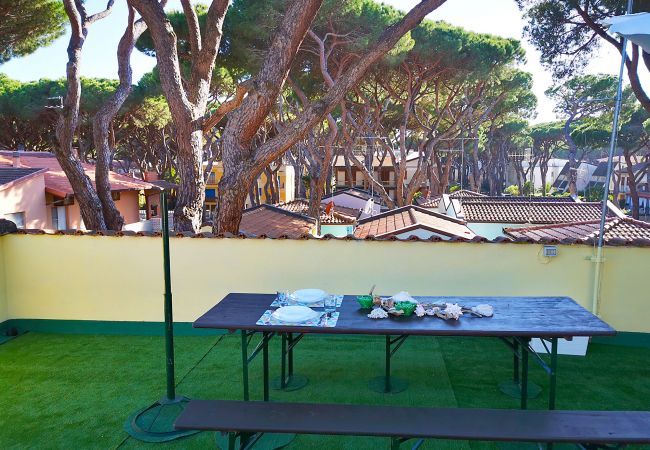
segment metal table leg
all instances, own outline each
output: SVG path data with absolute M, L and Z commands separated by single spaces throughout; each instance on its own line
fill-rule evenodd
M 387 334 L 385 344 L 385 372 L 383 376 L 375 377 L 369 381 L 369 386 L 371 390 L 381 393 L 398 393 L 404 391 L 408 386 L 408 381 L 397 378 L 391 376 L 391 361 L 392 357 L 406 340 L 409 335 L 402 335 L 393 339 Z
M 263 332 L 261 339 L 253 351 L 249 355 L 248 348 L 251 340 L 257 332 L 251 331 L 241 330 L 241 337 L 242 370 L 243 392 L 244 401 L 250 401 L 249 372 L 249 368 L 250 364 L 260 352 L 262 353 L 263 375 L 263 401 L 269 401 L 269 352 L 268 345 L 270 340 L 274 337 L 275 333 L 271 332 Z M 222 449 L 229 449 L 233 448 L 244 449 L 250 448 L 254 445 L 256 450 L 275 450 L 286 446 L 295 438 L 295 434 L 255 433 L 240 433 L 235 436 L 231 433 L 228 434 L 218 433 L 216 435 L 217 446 Z
M 531 339 L 525 338 L 522 343 L 521 364 L 521 388 L 520 405 L 521 409 L 527 409 L 528 393 L 528 374 L 529 370 L 527 346 Z
M 514 398 L 521 399 L 522 391 L 521 369 L 523 354 L 527 352 L 528 343 L 525 347 L 519 338 L 512 337 L 514 338 L 500 338 L 513 352 L 513 368 L 512 379 L 499 383 L 499 390 L 508 396 Z M 529 381 L 528 380 L 526 392 L 528 399 L 536 398 L 541 393 L 541 387 Z
M 249 364 L 248 355 L 248 334 L 245 330 L 241 330 L 241 341 L 242 363 L 242 370 L 243 392 L 243 400 L 248 401 L 250 397 L 249 394 L 249 379 L 248 362 Z
M 302 375 L 294 373 L 294 348 L 305 335 L 300 333 L 296 338 L 292 333 L 281 333 L 282 342 L 281 353 L 281 373 L 280 377 L 273 380 L 270 387 L 275 390 L 290 391 L 299 390 L 308 384 L 308 379 Z
M 549 409 L 554 411 L 556 403 L 556 394 L 557 372 L 558 343 L 558 338 L 551 338 L 551 352 L 550 371 L 549 375 L 550 379 L 549 384 Z

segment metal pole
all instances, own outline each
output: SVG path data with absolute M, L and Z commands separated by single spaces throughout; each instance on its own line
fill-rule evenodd
M 600 220 L 597 254 L 595 260 L 595 269 L 592 304 L 592 313 L 598 314 L 599 289 L 602 266 L 602 258 L 604 238 L 604 228 L 606 219 L 607 207 L 607 203 L 609 199 L 609 186 L 613 169 L 613 159 L 616 149 L 618 130 L 622 99 L 623 81 L 623 77 L 627 53 L 627 47 L 628 39 L 624 37 L 622 45 L 621 59 L 615 107 L 613 121 L 613 126 L 611 135 L 603 197 L 603 202 Z M 632 13 L 633 0 L 628 0 L 626 15 Z
M 176 396 L 175 391 L 175 374 L 174 357 L 172 295 L 171 286 L 170 254 L 169 243 L 169 232 L 168 215 L 167 194 L 164 189 L 160 195 L 161 208 L 162 212 L 162 236 L 163 248 L 164 282 L 165 286 L 164 299 L 165 337 L 166 359 L 167 397 L 168 400 L 175 400 Z

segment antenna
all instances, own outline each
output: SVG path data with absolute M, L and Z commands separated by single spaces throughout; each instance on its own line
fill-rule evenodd
M 52 109 L 63 109 L 64 106 L 63 101 L 63 97 L 61 96 L 57 96 L 53 97 L 48 97 L 47 100 L 51 103 L 52 100 L 56 100 L 58 104 L 51 104 L 45 105 L 45 108 Z

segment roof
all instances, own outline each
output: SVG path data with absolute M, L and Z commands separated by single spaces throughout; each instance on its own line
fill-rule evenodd
M 272 205 L 264 204 L 244 210 L 240 224 L 240 231 L 250 236 L 265 236 L 271 238 L 285 237 L 292 238 L 298 238 L 306 234 L 310 234 L 315 226 L 315 219 L 280 208 Z
M 54 154 L 47 152 L 19 152 L 20 156 L 20 167 L 29 168 L 47 169 L 44 175 L 45 185 L 45 191 L 61 198 L 73 194 L 73 190 L 65 174 L 61 168 Z M 109 172 L 109 179 L 112 191 L 145 190 L 155 188 L 152 184 L 110 171 Z M 9 151 L 0 151 L 0 167 L 13 167 L 13 152 Z M 87 163 L 81 163 L 85 172 L 94 184 L 95 174 L 95 166 Z
M 41 169 L 35 168 L 24 168 L 4 167 L 0 167 L 0 187 L 4 189 L 10 187 L 11 185 L 25 181 L 30 178 L 34 175 L 38 173 L 45 172 Z
M 450 198 L 469 198 L 486 197 L 488 196 L 479 192 L 472 191 L 470 190 L 461 189 L 453 192 L 449 194 Z
M 477 192 L 469 190 L 461 189 L 447 195 L 452 199 L 465 198 L 478 198 L 487 197 L 487 195 Z M 417 205 L 424 208 L 438 208 L 439 205 L 442 198 L 442 196 L 438 196 L 436 197 L 421 197 L 416 200 Z
M 504 234 L 516 239 L 527 239 L 535 242 L 562 241 L 574 242 L 578 241 L 593 242 L 597 240 L 599 236 L 600 220 L 591 220 L 593 221 L 576 222 L 520 228 L 504 228 Z M 629 244 L 639 240 L 650 240 L 650 223 L 644 222 L 627 217 L 614 217 L 606 220 L 604 240 L 606 244 Z
M 354 210 L 350 208 L 343 208 L 335 205 L 329 215 L 325 211 L 325 205 L 321 204 L 320 224 L 333 225 L 353 224 L 356 220 L 359 211 L 349 213 Z M 283 203 L 279 203 L 274 206 L 288 211 L 306 216 L 308 216 L 309 206 L 309 201 L 305 199 L 298 199 Z
M 340 188 L 330 194 L 326 195 L 322 197 L 323 200 L 340 195 L 344 194 L 352 196 L 366 201 L 372 198 L 378 203 L 381 201 L 381 196 L 378 194 L 369 192 L 365 190 L 353 187 L 349 187 L 345 188 Z
M 459 200 L 461 207 L 458 217 L 468 222 L 516 224 L 548 224 L 595 220 L 599 220 L 601 212 L 601 202 L 577 202 L 569 197 L 485 197 L 481 198 L 466 198 Z M 615 215 L 619 213 L 614 206 L 608 203 L 609 215 Z
M 475 237 L 474 233 L 466 226 L 464 222 L 429 210 L 412 205 L 407 205 L 375 216 L 360 220 L 354 234 L 356 238 L 379 237 L 390 237 L 418 229 L 424 229 L 444 236 L 469 240 Z
M 442 197 L 437 196 L 439 197 L 421 197 L 417 199 L 416 200 L 417 205 L 423 208 L 429 208 L 433 209 L 438 208 L 440 202 L 442 198 Z

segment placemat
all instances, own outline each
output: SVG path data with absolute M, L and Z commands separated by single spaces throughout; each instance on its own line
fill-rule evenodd
M 328 327 L 335 327 L 340 313 L 336 312 L 330 313 L 328 317 L 323 311 L 322 315 L 314 319 L 298 323 L 291 323 L 279 321 L 272 317 L 273 310 L 266 310 L 255 324 L 260 325 L 290 326 Z

